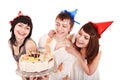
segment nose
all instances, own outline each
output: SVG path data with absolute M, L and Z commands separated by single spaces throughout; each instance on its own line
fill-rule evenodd
M 62 30 L 62 26 L 59 26 L 58 29 L 60 32 Z
M 59 26 L 58 29 L 61 30 L 62 28 L 62 26 Z
M 24 32 L 25 30 L 24 26 L 23 28 L 22 26 L 21 31 Z
M 79 36 L 78 40 L 81 41 L 85 40 L 84 39 L 84 36 Z

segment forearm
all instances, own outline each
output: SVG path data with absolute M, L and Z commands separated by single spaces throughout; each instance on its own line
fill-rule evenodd
M 76 55 L 77 60 L 78 60 L 80 65 L 85 73 L 89 75 L 91 75 L 91 72 L 87 63 L 84 58 L 83 59 L 80 53 Z
M 91 64 L 87 64 L 87 63 L 84 58 L 82 58 L 81 54 L 79 54 L 76 56 L 80 64 L 80 65 L 86 74 L 91 75 L 95 72 L 98 66 L 101 54 L 100 52 L 96 57 Z
M 66 50 L 77 58 L 77 60 L 85 73 L 89 75 L 92 75 L 95 71 L 97 68 L 99 61 L 100 58 L 97 58 L 97 56 L 91 64 L 87 64 L 87 63 L 84 56 L 80 54 L 80 52 L 79 51 L 72 47 L 66 47 Z

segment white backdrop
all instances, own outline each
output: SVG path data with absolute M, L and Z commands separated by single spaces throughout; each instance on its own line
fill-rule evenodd
M 36 42 L 37 44 L 41 35 L 48 32 L 49 30 L 54 28 L 54 21 L 56 16 L 60 11 L 65 9 L 71 11 L 75 9 L 78 9 L 78 11 L 75 18 L 76 21 L 80 22 L 80 25 L 76 24 L 72 32 L 73 33 L 77 33 L 77 32 L 82 25 L 88 21 L 98 22 L 107 21 L 114 21 L 112 25 L 104 32 L 101 39 L 100 40 L 100 44 L 101 42 L 103 52 L 102 55 L 99 66 L 101 80 L 120 80 L 119 76 L 120 66 L 120 62 L 119 64 L 120 59 L 119 57 L 120 51 L 118 46 L 120 45 L 120 35 L 119 37 L 120 31 L 119 32 L 120 22 L 119 2 L 118 1 L 120 0 L 42 0 L 44 1 L 38 0 L 0 0 L 0 33 L 1 37 L 0 42 L 0 49 L 1 53 L 0 56 L 0 74 L 1 74 L 0 78 L 1 78 L 4 80 L 20 80 L 21 78 L 15 73 L 16 65 L 16 64 L 12 56 L 12 53 L 8 45 L 8 38 L 9 40 L 11 34 L 10 31 L 9 32 L 11 25 L 10 27 L 9 21 L 16 17 L 19 11 L 21 10 L 23 13 L 23 14 L 28 15 L 32 18 L 34 27 L 32 37 Z

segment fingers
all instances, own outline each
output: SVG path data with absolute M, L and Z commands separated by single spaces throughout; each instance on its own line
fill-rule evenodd
M 49 80 L 49 76 L 47 75 L 43 75 L 45 76 L 38 77 L 37 80 Z M 35 80 L 36 80 L 36 79 L 35 78 Z
M 48 34 L 50 38 L 51 37 L 52 38 L 56 33 L 56 31 L 54 30 L 50 30 Z

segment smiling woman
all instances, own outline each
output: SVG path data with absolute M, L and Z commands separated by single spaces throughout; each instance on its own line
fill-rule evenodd
M 75 37 L 75 39 L 73 43 L 73 46 L 67 47 L 66 46 L 66 50 L 69 51 L 67 52 L 75 56 L 76 58 L 75 64 L 73 65 L 74 67 L 72 75 L 73 80 L 100 80 L 99 75 L 98 66 L 101 56 L 101 51 L 99 47 L 100 47 L 99 43 L 99 39 L 101 35 L 109 26 L 110 25 L 111 25 L 113 21 L 109 21 L 111 22 L 103 22 L 97 23 L 89 22 L 83 25 L 80 29 Z
M 14 58 L 17 64 L 18 69 L 19 68 L 19 64 L 18 66 L 20 56 L 23 54 L 27 53 L 29 51 L 37 51 L 37 47 L 35 42 L 31 39 L 32 30 L 33 26 L 31 18 L 28 16 L 22 15 L 21 15 L 17 16 L 17 17 L 13 19 L 14 20 L 9 23 L 11 23 L 11 27 L 10 32 L 11 32 L 11 36 L 8 42 L 9 42 L 9 45 L 12 51 L 13 55 Z M 29 80 L 29 78 L 26 78 L 22 77 L 22 80 Z

